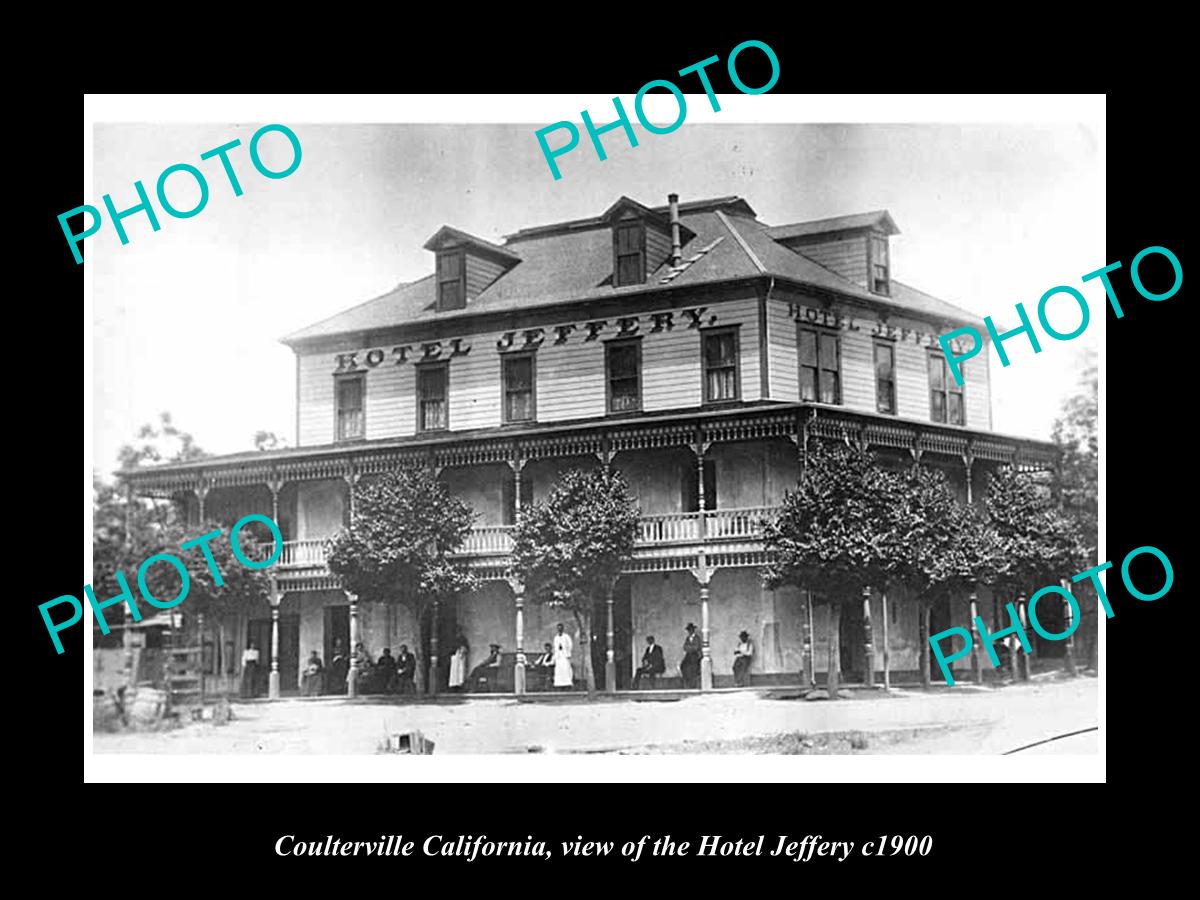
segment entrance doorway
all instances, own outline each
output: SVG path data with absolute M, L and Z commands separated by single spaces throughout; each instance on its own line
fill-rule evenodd
M 950 603 L 948 598 L 942 597 L 932 602 L 930 606 L 929 619 L 929 635 L 935 635 L 957 624 L 951 621 Z M 932 678 L 936 678 L 941 671 L 938 661 L 930 646 L 927 651 L 928 659 L 927 665 Z
M 300 619 L 298 615 L 281 615 L 279 619 L 279 669 L 281 694 L 294 694 L 298 692 L 299 669 L 299 647 Z M 251 640 L 255 642 L 260 649 L 260 667 L 263 674 L 264 682 L 260 689 L 262 694 L 266 693 L 266 679 L 270 669 L 271 627 L 271 619 L 251 619 L 248 623 L 248 632 Z
M 347 604 L 324 607 L 324 655 L 323 660 L 326 666 L 330 665 L 337 654 L 335 649 L 339 641 L 344 655 L 348 655 L 352 649 L 349 643 L 349 608 Z
M 627 690 L 631 683 L 634 663 L 632 645 L 632 586 L 629 577 L 622 577 L 616 584 L 613 595 L 614 640 L 613 645 L 617 690 Z M 601 600 L 594 604 L 592 612 L 592 661 L 598 690 L 607 690 L 606 678 L 607 642 L 607 615 L 606 602 Z

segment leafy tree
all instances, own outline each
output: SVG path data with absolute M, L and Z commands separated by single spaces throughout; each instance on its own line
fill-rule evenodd
M 190 433 L 181 430 L 174 424 L 170 413 L 165 411 L 160 414 L 158 425 L 147 423 L 139 429 L 134 443 L 123 445 L 117 453 L 121 468 L 133 468 L 149 463 L 172 462 L 183 462 L 207 457 L 211 455 L 198 446 Z
M 1075 517 L 1080 524 L 1083 538 L 1093 549 L 1097 544 L 1098 464 L 1098 447 L 1097 434 L 1098 408 L 1097 367 L 1094 352 L 1089 351 L 1085 357 L 1083 370 L 1080 376 L 1077 392 L 1063 402 L 1061 414 L 1053 426 L 1052 439 L 1062 452 L 1061 477 L 1057 487 L 1060 492 L 1064 509 Z
M 764 584 L 771 590 L 788 584 L 818 592 L 829 605 L 828 658 L 828 691 L 831 699 L 837 698 L 840 675 L 840 617 L 843 603 L 860 601 L 863 587 L 885 588 L 894 552 L 894 511 L 899 501 L 899 477 L 878 465 L 871 453 L 856 446 L 815 443 L 810 445 L 806 465 L 795 490 L 786 493 L 777 515 L 764 523 L 764 543 L 773 560 L 762 570 Z
M 288 446 L 286 439 L 280 437 L 271 431 L 258 430 L 253 437 L 255 449 L 261 451 L 267 451 L 283 449 Z
M 616 582 L 631 557 L 639 529 L 640 511 L 620 471 L 608 467 L 589 469 L 572 469 L 562 474 L 544 501 L 523 512 L 514 530 L 513 567 L 524 575 L 526 594 L 532 601 L 569 610 L 575 618 L 580 637 L 585 677 L 589 696 L 594 694 L 596 685 L 590 645 L 592 607 L 600 601 L 610 601 Z
M 468 503 L 451 493 L 430 469 L 405 468 L 360 481 L 354 488 L 354 521 L 331 538 L 327 558 L 330 570 L 341 578 L 344 587 L 366 601 L 405 604 L 413 613 L 418 626 L 426 609 L 436 600 L 441 601 L 478 588 L 478 580 L 465 564 L 452 558 L 470 534 L 475 515 Z
M 968 593 L 975 582 L 989 583 L 1000 561 L 998 536 L 976 508 L 958 503 L 944 473 L 935 469 L 917 466 L 900 479 L 899 502 L 895 509 L 896 526 L 889 568 L 892 577 L 906 587 L 910 596 L 917 598 L 921 635 L 918 651 L 921 684 L 928 688 L 930 679 L 927 647 L 930 607 L 934 601 Z

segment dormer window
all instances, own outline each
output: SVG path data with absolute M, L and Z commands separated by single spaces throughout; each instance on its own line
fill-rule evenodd
M 887 237 L 877 234 L 872 234 L 870 239 L 871 257 L 870 275 L 871 281 L 871 289 L 875 294 L 890 295 L 888 244 Z
M 443 251 L 437 254 L 437 311 L 444 311 L 464 308 L 466 304 L 466 276 L 465 255 L 462 250 Z
M 618 287 L 645 283 L 646 278 L 645 250 L 646 238 L 644 224 L 637 221 L 618 223 L 614 229 L 614 286 Z

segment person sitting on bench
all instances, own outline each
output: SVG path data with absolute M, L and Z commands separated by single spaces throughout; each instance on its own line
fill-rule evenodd
M 304 670 L 302 685 L 302 696 L 315 696 L 321 693 L 324 680 L 323 671 L 324 667 L 318 651 L 314 649 L 311 653 Z
M 543 646 L 543 653 L 538 656 L 531 666 L 532 671 L 538 676 L 538 684 L 540 688 L 546 688 L 553 673 L 555 666 L 553 648 L 551 643 L 547 642 Z
M 416 657 L 408 651 L 407 645 L 401 644 L 399 650 L 399 654 L 396 658 L 397 689 L 402 695 L 415 693 L 414 679 L 416 668 Z
M 490 653 L 488 657 L 471 671 L 468 684 L 471 690 L 486 689 L 497 678 L 500 665 L 500 645 L 494 643 L 489 645 Z
M 650 635 L 646 639 L 647 645 L 644 651 L 641 663 L 634 676 L 633 685 L 634 690 L 639 688 L 642 677 L 646 677 L 649 681 L 650 687 L 654 687 L 656 678 L 665 672 L 665 664 L 661 646 L 656 644 L 654 636 Z

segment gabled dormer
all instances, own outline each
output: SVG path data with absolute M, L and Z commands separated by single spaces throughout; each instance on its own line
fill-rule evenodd
M 438 312 L 462 309 L 507 271 L 520 262 L 520 257 L 505 248 L 448 226 L 444 226 L 422 246 L 435 253 L 435 274 L 436 308 Z
M 694 237 L 694 233 L 679 223 L 677 198 L 673 199 L 667 216 L 622 195 L 599 219 L 608 223 L 612 230 L 613 262 L 612 285 L 616 287 L 644 284 L 651 273 L 669 260 L 677 263 L 682 244 Z
M 877 294 L 891 296 L 889 237 L 900 232 L 887 210 L 872 212 L 772 227 L 766 233 L 776 241 L 824 266 L 845 278 Z

